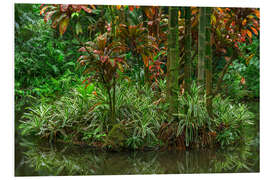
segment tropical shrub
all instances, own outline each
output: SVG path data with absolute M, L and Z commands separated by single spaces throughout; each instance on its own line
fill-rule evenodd
M 179 97 L 178 104 L 179 102 L 179 108 L 177 116 L 178 118 L 178 124 L 177 133 L 176 135 L 178 136 L 184 132 L 185 136 L 185 144 L 187 147 L 193 142 L 197 144 L 201 142 L 202 143 L 204 142 L 200 141 L 199 140 L 199 132 L 202 128 L 206 129 L 207 127 L 207 131 L 211 131 L 211 120 L 208 115 L 205 105 L 205 97 L 202 98 L 199 93 L 199 88 L 197 88 L 195 83 L 193 83 L 190 90 L 190 93 L 186 93 L 185 95 Z
M 21 17 L 17 17 L 21 14 L 19 10 L 22 5 L 19 4 L 15 6 L 18 11 L 15 18 L 17 23 L 19 24 L 16 30 L 15 43 L 15 99 L 18 101 L 29 95 L 40 97 L 47 97 L 54 96 L 54 94 L 61 94 L 67 89 L 69 85 L 74 84 L 75 80 L 81 72 L 80 70 L 76 70 L 78 65 L 76 65 L 75 58 L 77 55 L 77 46 L 69 46 L 71 42 L 67 39 L 62 39 L 58 37 L 54 30 L 51 29 L 48 24 L 45 24 L 39 16 L 25 19 Z M 24 32 L 26 29 L 31 33 L 30 38 L 28 38 Z M 26 6 L 33 9 L 37 5 Z
M 224 90 L 227 94 L 234 98 L 239 99 L 243 99 L 244 97 L 251 98 L 259 98 L 260 78 L 259 74 L 260 74 L 259 68 L 260 64 L 259 59 L 259 43 L 257 38 L 254 38 L 251 44 L 248 44 L 242 43 L 239 45 L 240 49 L 244 52 L 246 52 L 246 54 L 242 56 L 239 56 L 239 59 L 233 62 L 231 66 L 229 67 L 228 72 L 224 77 L 224 81 L 226 82 Z
M 199 89 L 194 82 L 189 92 L 179 97 L 178 101 L 179 105 L 178 113 L 175 115 L 179 118 L 163 124 L 162 123 L 159 136 L 165 142 L 169 140 L 171 144 L 166 144 L 169 146 L 175 146 L 180 149 L 184 149 L 188 147 L 203 147 L 217 145 L 223 147 L 236 144 L 237 143 L 243 143 L 243 137 L 248 126 L 252 124 L 253 114 L 249 110 L 246 105 L 240 104 L 233 104 L 231 100 L 221 98 L 220 96 L 216 96 L 213 100 L 213 112 L 214 116 L 212 119 L 207 112 L 205 104 L 206 104 L 206 100 L 205 96 L 201 96 Z
M 131 85 L 127 82 L 116 88 L 117 93 L 119 93 L 116 104 L 116 124 L 110 128 L 110 109 L 108 105 L 108 96 L 105 89 L 91 84 L 85 88 L 81 85 L 77 87 L 54 102 L 41 101 L 39 105 L 34 105 L 28 108 L 28 112 L 23 115 L 23 120 L 20 126 L 23 135 L 35 135 L 43 138 L 47 138 L 52 141 L 57 138 L 67 141 L 79 141 L 91 144 L 102 143 L 106 146 L 114 148 L 122 147 L 126 148 L 137 149 L 144 146 L 149 147 L 159 144 L 159 141 L 156 136 L 161 124 L 166 118 L 166 114 L 160 111 L 161 102 L 160 104 L 155 103 L 154 99 L 156 98 L 154 92 L 149 88 L 145 87 L 139 91 L 137 86 Z M 114 133 L 118 133 L 120 131 L 125 131 L 126 135 L 121 140 L 121 145 L 117 143 L 117 137 L 112 142 L 112 138 L 116 136 Z
M 253 113 L 249 111 L 247 106 L 242 104 L 233 104 L 231 100 L 227 98 L 223 99 L 219 96 L 215 98 L 214 97 L 213 103 L 214 109 L 214 113 L 216 117 L 214 122 L 215 126 L 214 127 L 217 135 L 216 138 L 217 143 L 218 143 L 223 147 L 227 146 L 228 145 L 232 145 L 244 141 L 243 137 L 244 131 L 248 127 L 253 124 L 252 120 L 254 117 Z

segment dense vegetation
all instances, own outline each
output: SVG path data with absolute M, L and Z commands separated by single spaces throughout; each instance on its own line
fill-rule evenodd
M 37 5 L 15 4 L 15 96 L 16 112 L 26 109 L 20 122 L 19 128 L 22 135 L 34 135 L 52 142 L 83 144 L 98 148 L 109 150 L 140 149 L 182 149 L 213 147 L 224 147 L 243 143 L 246 128 L 252 124 L 253 113 L 241 102 L 259 100 L 259 9 L 229 8 L 166 7 L 70 5 Z

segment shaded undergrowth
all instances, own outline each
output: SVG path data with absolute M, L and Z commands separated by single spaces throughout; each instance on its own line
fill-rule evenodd
M 77 86 L 68 93 L 53 102 L 42 101 L 27 108 L 28 110 L 23 116 L 20 127 L 22 135 L 33 135 L 47 139 L 51 142 L 59 140 L 66 143 L 81 144 L 89 145 L 103 149 L 110 150 L 139 149 L 143 150 L 164 148 L 169 149 L 183 149 L 211 147 L 219 146 L 223 147 L 227 146 L 240 144 L 244 142 L 244 131 L 252 122 L 253 115 L 244 104 L 233 104 L 229 98 L 224 99 L 218 96 L 213 99 L 214 118 L 210 118 L 205 107 L 205 96 L 201 96 L 198 89 L 195 84 L 192 86 L 190 94 L 178 97 L 179 109 L 174 120 L 168 121 L 167 114 L 167 105 L 165 102 L 165 89 L 160 81 L 160 89 L 156 90 L 146 86 L 139 88 L 135 85 L 127 82 L 122 82 L 117 88 L 116 112 L 117 122 L 112 125 L 110 117 L 110 111 L 108 103 L 108 98 L 103 88 L 92 84 L 86 88 L 81 85 Z

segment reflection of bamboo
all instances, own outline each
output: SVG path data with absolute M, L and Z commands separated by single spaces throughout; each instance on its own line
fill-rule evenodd
M 26 150 L 27 159 L 26 163 L 30 164 L 32 168 L 37 167 L 36 172 L 45 173 L 53 175 L 90 175 L 97 174 L 101 175 L 118 174 L 146 174 L 169 173 L 209 173 L 232 172 L 247 172 L 254 171 L 253 166 L 248 160 L 255 155 L 249 152 L 251 151 L 250 146 L 244 146 L 239 148 L 235 148 L 231 150 L 216 151 L 215 149 L 209 150 L 208 149 L 197 151 L 189 151 L 167 152 L 169 151 L 161 152 L 152 151 L 148 152 L 135 152 L 131 153 L 127 152 L 115 153 L 109 153 L 98 151 L 91 151 L 75 147 L 65 146 L 69 148 L 62 152 L 63 146 L 59 147 L 47 148 L 44 151 L 44 145 L 40 146 L 31 146 L 27 152 Z M 57 173 L 54 169 L 60 170 Z

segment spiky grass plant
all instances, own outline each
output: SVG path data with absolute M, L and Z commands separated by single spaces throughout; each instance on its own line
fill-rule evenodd
M 193 83 L 190 89 L 190 93 L 187 93 L 179 97 L 178 101 L 179 105 L 178 114 L 177 113 L 178 121 L 177 136 L 181 135 L 183 132 L 185 136 L 185 143 L 186 147 L 190 146 L 191 143 L 199 143 L 200 140 L 199 133 L 200 130 L 208 128 L 208 130 L 210 130 L 211 124 L 211 120 L 208 115 L 205 104 L 205 96 L 202 97 L 199 93 L 199 87 L 198 89 L 195 83 Z
M 213 99 L 213 101 L 214 113 L 216 117 L 214 120 L 215 128 L 218 133 L 216 139 L 219 144 L 223 147 L 243 141 L 245 139 L 243 139 L 245 131 L 249 126 L 253 124 L 252 118 L 253 119 L 254 118 L 254 114 L 249 111 L 247 106 L 243 104 L 233 104 L 231 100 L 229 98 L 223 99 L 219 96 Z
M 110 145 L 111 138 L 116 141 L 114 132 L 126 132 L 124 137 L 116 137 L 121 139 L 121 147 L 136 149 L 143 146 L 155 146 L 159 141 L 156 136 L 156 134 L 160 127 L 161 123 L 165 120 L 166 116 L 165 112 L 160 112 L 159 108 L 160 104 L 156 104 L 154 100 L 155 96 L 153 91 L 147 87 L 143 87 L 140 89 L 135 84 L 122 83 L 116 90 L 119 95 L 116 102 L 116 114 L 117 120 L 116 124 L 111 125 L 111 120 L 109 115 L 110 111 L 108 104 L 108 98 L 103 88 L 99 87 L 89 86 L 85 89 L 79 86 L 66 95 L 61 97 L 56 101 L 50 104 L 45 101 L 41 101 L 39 105 L 29 107 L 29 111 L 23 115 L 24 119 L 21 123 L 20 127 L 24 135 L 36 135 L 42 137 L 49 138 L 51 141 L 58 138 L 68 141 L 80 141 L 88 144 L 99 143 Z M 117 142 L 115 145 L 118 146 Z
M 184 138 L 185 146 L 188 147 L 193 146 L 198 147 L 202 147 L 215 145 L 219 145 L 223 147 L 236 144 L 243 143 L 244 139 L 245 131 L 252 122 L 254 116 L 248 109 L 246 105 L 240 104 L 234 104 L 231 100 L 227 98 L 223 99 L 219 96 L 213 97 L 213 112 L 214 116 L 212 119 L 208 114 L 206 108 L 206 100 L 205 96 L 202 96 L 201 93 L 195 83 L 193 83 L 190 90 L 190 94 L 186 93 L 184 96 L 179 96 L 178 103 L 179 101 L 179 109 L 177 115 L 176 113 L 177 119 L 169 123 L 168 127 L 173 126 L 177 126 L 177 128 L 172 128 L 170 135 L 174 134 L 174 141 L 178 141 L 180 138 Z

